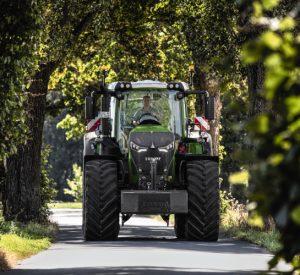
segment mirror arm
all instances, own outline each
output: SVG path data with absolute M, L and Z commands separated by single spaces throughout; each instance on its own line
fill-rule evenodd
M 195 91 L 191 90 L 186 90 L 188 91 L 184 91 L 185 96 L 196 94 L 203 95 L 206 97 L 209 97 L 209 95 L 208 91 L 204 90 L 193 90 Z
M 185 91 L 181 90 L 178 93 L 177 91 L 176 98 L 179 100 L 183 99 L 183 98 L 188 96 L 189 95 L 195 95 L 193 94 L 204 95 L 207 101 L 208 97 L 209 99 L 209 95 L 208 91 L 204 90 L 205 91 L 197 90 L 189 90 Z

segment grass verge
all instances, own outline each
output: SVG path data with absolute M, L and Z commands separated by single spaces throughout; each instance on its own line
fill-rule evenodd
M 6 222 L 0 217 L 0 270 L 8 269 L 14 266 L 17 261 L 31 256 L 43 250 L 47 249 L 55 238 L 58 229 L 57 225 L 49 223 L 45 224 L 29 223 L 25 225 L 20 223 L 12 222 Z
M 244 204 L 239 204 L 238 201 L 233 198 L 230 193 L 223 192 L 221 195 L 221 212 L 220 231 L 222 236 L 234 239 L 245 240 L 258 245 L 262 247 L 267 249 L 269 252 L 273 253 L 277 252 L 280 248 L 279 237 L 279 232 L 275 229 L 275 224 L 270 218 L 267 222 L 267 224 L 261 224 L 260 227 L 254 223 L 249 218 L 248 212 Z
M 48 206 L 50 209 L 53 208 L 57 209 L 61 208 L 65 208 L 80 209 L 82 208 L 82 202 L 52 202 L 54 203 L 49 203 Z
M 227 227 L 221 226 L 220 231 L 221 229 L 221 234 L 224 236 L 232 239 L 245 240 L 258 245 L 266 249 L 270 252 L 274 254 L 276 252 L 280 249 L 279 239 L 279 235 L 278 231 L 274 230 L 271 230 L 265 231 L 255 228 L 247 228 L 231 227 Z

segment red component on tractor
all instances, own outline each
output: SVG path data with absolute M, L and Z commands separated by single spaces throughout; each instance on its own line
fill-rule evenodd
M 196 124 L 195 127 L 198 127 L 201 132 L 205 132 L 209 130 L 210 128 L 207 118 L 206 120 L 205 117 L 195 117 L 194 122 Z
M 91 132 L 95 131 L 98 127 L 100 124 L 101 126 L 101 117 L 97 117 L 93 119 L 89 121 L 89 122 L 86 129 L 87 129 L 87 132 Z
M 187 153 L 187 148 L 185 143 L 179 143 L 178 148 L 178 153 L 183 154 Z

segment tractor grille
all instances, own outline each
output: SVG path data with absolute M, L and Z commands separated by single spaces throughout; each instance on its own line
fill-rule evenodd
M 141 132 L 139 133 L 131 133 L 129 139 L 136 144 L 143 147 L 151 147 L 152 143 L 156 147 L 154 148 L 164 147 L 168 145 L 174 141 L 174 135 L 173 133 L 165 132 L 155 132 L 149 133 Z
M 138 172 L 138 174 L 149 175 L 151 170 L 151 165 L 150 163 L 154 158 L 157 162 L 157 174 L 160 175 L 166 174 L 166 169 L 168 169 L 174 153 L 174 148 L 169 149 L 160 151 L 159 149 L 163 148 L 174 142 L 174 135 L 171 133 L 165 133 L 156 132 L 152 133 L 131 133 L 129 139 L 129 143 L 133 142 L 142 148 L 141 150 L 137 150 L 131 149 L 131 153 L 133 160 Z

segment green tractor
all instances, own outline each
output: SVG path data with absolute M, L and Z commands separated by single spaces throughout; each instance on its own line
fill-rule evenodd
M 86 119 L 89 121 L 84 139 L 83 233 L 85 240 L 112 240 L 117 238 L 120 230 L 120 215 L 122 226 L 133 214 L 161 215 L 168 224 L 170 214 L 175 214 L 175 223 L 174 227 L 177 238 L 182 239 L 202 241 L 217 241 L 219 230 L 219 209 L 218 156 L 212 156 L 212 147 L 210 135 L 204 131 L 202 126 L 188 119 L 186 96 L 196 94 L 203 98 L 205 109 L 205 119 L 214 120 L 214 98 L 209 96 L 208 92 L 191 90 L 188 84 L 183 82 L 166 83 L 157 81 L 146 80 L 135 82 L 115 82 L 108 85 L 102 84 L 99 91 L 92 92 L 91 96 L 86 97 L 85 107 Z

